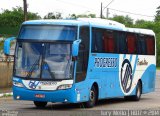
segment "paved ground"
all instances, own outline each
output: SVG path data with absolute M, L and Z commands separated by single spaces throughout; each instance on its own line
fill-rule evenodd
M 160 71 L 157 71 L 156 87 L 156 91 L 155 92 L 143 95 L 142 96 L 141 100 L 138 102 L 130 101 L 126 101 L 122 98 L 109 99 L 100 101 L 94 108 L 89 109 L 85 109 L 82 104 L 55 104 L 49 103 L 45 109 L 36 109 L 32 102 L 28 101 L 16 101 L 11 99 L 13 98 L 9 97 L 5 98 L 0 98 L 0 111 L 1 109 L 0 115 L 7 116 L 5 115 L 10 114 L 13 116 L 17 116 L 17 114 L 21 116 L 21 115 L 26 116 L 24 115 L 35 116 L 44 116 L 42 115 L 48 116 L 52 115 L 59 116 L 90 116 L 97 115 L 95 116 L 103 115 L 107 115 L 109 116 L 109 110 L 112 110 L 112 114 L 113 115 L 118 116 L 122 115 L 126 113 L 129 113 L 134 116 L 139 115 L 138 113 L 141 113 L 146 116 L 147 114 L 145 113 L 153 113 L 149 115 L 156 116 L 160 116 Z M 113 112 L 113 111 L 121 111 L 117 113 L 121 113 L 119 114 L 116 113 L 118 112 Z M 137 112 L 139 111 L 144 111 L 142 112 Z M 127 116 L 129 115 L 127 114 L 126 114 Z M 132 111 L 133 109 L 133 113 Z

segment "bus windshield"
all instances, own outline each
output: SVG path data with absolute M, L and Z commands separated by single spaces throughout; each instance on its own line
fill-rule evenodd
M 15 60 L 15 68 L 14 75 L 20 77 L 36 79 L 49 79 L 53 80 L 71 79 L 72 77 L 72 69 L 71 50 L 71 44 L 65 43 L 36 43 L 22 42 L 18 42 Z
M 25 25 L 23 26 L 22 27 L 20 33 L 18 37 L 18 39 L 26 39 L 47 40 L 68 40 L 72 41 L 76 39 L 77 33 L 77 27 L 75 26 L 68 26 L 52 25 Z

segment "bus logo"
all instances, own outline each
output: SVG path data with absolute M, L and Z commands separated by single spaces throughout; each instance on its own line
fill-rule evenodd
M 127 93 L 130 91 L 132 83 L 132 78 L 133 80 L 132 73 L 132 68 L 130 63 L 128 59 L 125 59 L 122 64 L 121 71 L 121 78 L 120 76 L 121 80 L 121 85 L 124 92 Z
M 39 82 L 37 81 L 30 81 L 29 83 L 29 87 L 32 89 L 34 89 L 38 86 Z

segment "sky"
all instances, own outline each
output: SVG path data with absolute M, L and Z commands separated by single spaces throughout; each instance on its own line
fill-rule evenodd
M 112 0 L 114 1 L 110 0 L 27 0 L 28 6 L 28 11 L 35 12 L 33 13 L 37 13 L 42 17 L 43 17 L 49 12 L 61 12 L 63 17 L 67 17 L 70 14 L 74 14 L 72 13 L 79 14 L 89 14 L 91 13 L 96 14 L 97 17 L 100 17 L 100 11 L 101 1 L 103 4 L 103 15 L 106 16 L 106 9 L 105 7 L 109 4 L 108 8 L 110 8 L 109 11 L 109 17 L 111 17 L 114 15 L 128 15 L 135 20 L 140 19 L 148 20 L 151 21 L 153 20 L 156 13 L 156 9 L 159 5 L 160 7 L 160 0 Z M 21 6 L 23 7 L 23 0 L 0 0 L 0 14 L 3 10 L 4 9 L 12 9 L 12 7 Z M 119 12 L 122 11 L 129 12 L 129 13 Z M 135 14 L 140 14 L 142 15 L 133 15 Z M 148 15 L 146 16 L 141 16 L 143 15 Z M 111 4 L 108 3 L 112 2 L 111 3 Z M 131 14 L 131 13 L 135 13 L 133 14 Z

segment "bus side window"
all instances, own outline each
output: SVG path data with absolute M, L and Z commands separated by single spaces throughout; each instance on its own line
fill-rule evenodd
M 91 29 L 93 30 L 92 33 L 92 52 L 96 52 L 100 53 L 103 52 L 103 40 L 102 42 L 103 38 L 103 30 L 101 29 L 95 28 Z
M 155 53 L 155 44 L 154 37 L 150 36 L 147 36 L 146 42 L 147 48 L 147 54 L 150 55 L 154 55 Z
M 146 44 L 146 40 L 145 35 L 138 35 L 137 42 L 137 50 L 138 54 L 142 55 L 146 55 L 147 53 Z
M 128 50 L 128 54 L 136 54 L 136 38 L 134 34 L 130 33 L 128 33 L 127 36 L 127 42 Z
M 113 32 L 109 31 L 105 31 L 104 34 L 104 38 L 103 36 L 104 42 L 104 52 L 113 53 L 114 53 L 115 49 L 115 44 L 114 39 Z
M 126 33 L 124 32 L 118 31 L 114 31 L 114 35 L 115 47 L 115 53 L 120 54 L 126 54 L 127 49 L 126 48 Z

